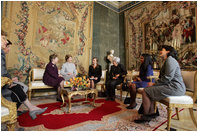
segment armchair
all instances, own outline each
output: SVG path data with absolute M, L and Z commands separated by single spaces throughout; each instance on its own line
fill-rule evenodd
M 17 121 L 17 110 L 16 103 L 12 102 L 11 102 L 7 100 L 1 95 L 1 123 L 5 123 L 6 121 L 7 125 L 9 131 L 13 131 L 15 129 L 15 125 Z M 1 77 L 1 89 L 4 85 L 9 84 L 13 83 L 12 82 L 9 78 L 5 77 Z

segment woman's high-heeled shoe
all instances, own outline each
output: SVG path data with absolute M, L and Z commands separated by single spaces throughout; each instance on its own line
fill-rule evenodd
M 30 111 L 32 112 L 29 112 L 29 114 L 32 119 L 33 120 L 37 118 L 36 113 L 34 111 Z
M 30 117 L 34 120 L 35 119 L 37 118 L 36 114 L 37 115 L 44 113 L 47 109 L 49 107 L 45 107 L 45 108 L 37 110 L 36 110 L 29 112 Z

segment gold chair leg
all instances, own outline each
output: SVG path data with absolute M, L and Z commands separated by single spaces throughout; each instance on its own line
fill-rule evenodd
M 172 108 L 171 107 L 167 107 L 167 120 L 168 118 L 167 126 L 167 130 L 170 131 L 171 120 L 172 112 Z
M 122 86 L 120 89 L 120 99 L 122 102 Z
M 30 102 L 31 99 L 31 94 L 32 90 L 29 89 L 28 94 L 28 98 Z
M 17 121 L 12 121 L 8 123 L 7 126 L 9 131 L 14 131 L 15 130 L 16 122 Z
M 193 108 L 189 108 L 189 111 L 194 124 L 195 124 L 196 128 L 197 126 L 197 121 L 196 120 L 193 112 Z
M 179 116 L 179 110 L 180 109 L 176 108 L 176 113 L 178 121 L 180 119 Z
M 156 114 L 157 110 L 157 101 L 155 101 L 154 104 L 154 111 Z

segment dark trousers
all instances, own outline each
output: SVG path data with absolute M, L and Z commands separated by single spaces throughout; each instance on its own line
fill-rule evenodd
M 116 85 L 117 85 L 123 82 L 121 79 L 115 79 L 117 80 L 111 79 L 107 81 L 106 84 L 106 91 L 107 97 L 114 98 L 115 98 L 115 91 Z
M 10 88 L 8 89 L 12 91 L 11 97 L 12 101 L 17 103 L 17 108 L 19 108 L 22 103 L 27 99 L 27 96 L 24 91 L 23 92 L 22 86 L 17 84 L 18 85 L 11 87 L 13 88 Z

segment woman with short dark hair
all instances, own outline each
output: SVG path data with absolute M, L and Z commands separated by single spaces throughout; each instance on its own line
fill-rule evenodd
M 61 96 L 60 98 L 61 89 L 65 88 L 64 87 L 64 79 L 62 75 L 58 74 L 58 69 L 56 65 L 58 62 L 58 56 L 57 54 L 53 54 L 49 56 L 49 62 L 46 67 L 45 70 L 43 77 L 43 82 L 47 85 L 54 87 L 58 89 L 58 92 L 57 101 L 62 101 Z
M 164 63 L 160 71 L 159 80 L 158 79 L 155 83 L 149 82 L 148 85 L 150 87 L 146 87 L 142 92 L 143 103 L 144 113 L 141 117 L 140 119 L 134 121 L 137 123 L 148 121 L 149 121 L 154 117 L 156 117 L 152 115 L 155 115 L 154 110 L 154 101 L 159 101 L 167 97 L 172 96 L 180 96 L 185 95 L 186 88 L 182 77 L 180 67 L 178 62 L 177 61 L 177 54 L 176 50 L 172 47 L 171 46 L 163 45 L 160 50 L 160 57 L 162 57 L 164 61 Z

